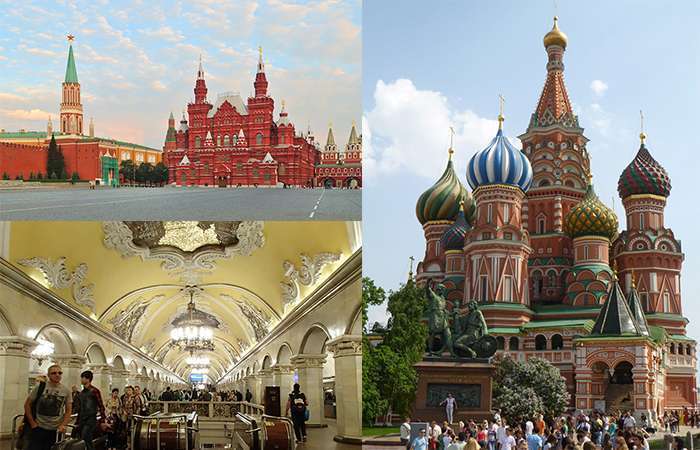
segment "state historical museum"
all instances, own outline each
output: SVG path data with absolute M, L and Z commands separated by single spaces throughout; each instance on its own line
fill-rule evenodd
M 417 270 L 416 283 L 440 282 L 446 288 L 446 308 L 454 314 L 470 300 L 477 300 L 491 333 L 498 339 L 499 354 L 522 360 L 540 356 L 558 367 L 572 396 L 572 407 L 583 411 L 628 409 L 655 418 L 668 408 L 696 406 L 696 342 L 685 334 L 688 320 L 683 316 L 680 281 L 683 258 L 681 243 L 664 221 L 664 209 L 672 186 L 666 170 L 652 156 L 642 129 L 637 155 L 626 167 L 619 167 L 618 192 L 624 206 L 626 227 L 619 231 L 617 215 L 599 199 L 594 190 L 586 138 L 568 97 L 563 75 L 567 36 L 557 28 L 556 17 L 553 29 L 545 35 L 544 44 L 548 56 L 546 81 L 526 131 L 519 136 L 523 150 L 515 148 L 502 133 L 503 117 L 499 116 L 500 129 L 487 147 L 469 159 L 466 176 L 471 194 L 454 171 L 451 157 L 441 178 L 419 198 L 415 209 L 426 238 L 426 253 Z
M 330 128 L 328 144 L 321 150 L 311 133 L 297 135 L 283 103 L 278 120 L 273 120 L 274 100 L 267 93 L 268 86 L 261 49 L 254 84 L 254 95 L 245 100 L 236 92 L 221 93 L 213 105 L 207 99 L 207 89 L 203 70 L 200 62 L 194 89 L 194 102 L 187 105 L 188 121 L 184 114 L 176 131 L 174 118 L 171 113 L 164 148 L 164 159 L 169 169 L 169 182 L 182 186 L 280 186 L 311 187 L 318 186 L 356 188 L 361 186 L 361 139 L 353 126 L 345 152 L 337 152 Z

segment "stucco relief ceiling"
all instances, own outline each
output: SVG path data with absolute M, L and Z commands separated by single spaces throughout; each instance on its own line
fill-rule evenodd
M 196 302 L 197 308 L 220 324 L 214 330 L 215 351 L 208 353 L 215 374 L 224 371 L 275 327 L 277 323 L 299 303 L 351 254 L 353 245 L 347 225 L 342 222 L 311 223 L 307 222 L 59 222 L 11 223 L 10 260 L 37 281 L 123 338 L 186 376 L 186 354 L 170 345 L 169 335 L 174 319 L 184 313 L 190 297 L 183 292 L 186 286 L 196 285 L 200 290 Z M 73 294 L 76 286 L 92 286 L 92 303 L 87 305 Z M 74 273 L 84 274 L 71 283 Z M 37 262 L 37 258 L 47 261 L 48 267 Z M 293 298 L 288 292 L 293 287 Z

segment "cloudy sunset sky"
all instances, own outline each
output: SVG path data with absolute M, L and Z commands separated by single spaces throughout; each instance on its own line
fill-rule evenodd
M 75 34 L 74 50 L 86 122 L 94 116 L 96 134 L 159 148 L 163 145 L 168 116 L 172 110 L 178 121 L 187 103 L 192 97 L 199 56 L 202 55 L 210 102 L 214 103 L 219 92 L 238 91 L 245 98 L 252 92 L 259 45 L 263 48 L 270 94 L 276 101 L 276 118 L 283 98 L 290 118 L 300 132 L 309 127 L 324 144 L 328 123 L 333 122 L 336 139 L 345 142 L 353 119 L 359 120 L 361 113 L 361 0 L 314 0 L 306 2 L 287 0 L 264 0 L 112 1 L 102 0 L 92 1 L 20 2 L 0 0 L 0 127 L 8 130 L 43 130 L 50 115 L 56 125 L 68 49 L 66 34 Z

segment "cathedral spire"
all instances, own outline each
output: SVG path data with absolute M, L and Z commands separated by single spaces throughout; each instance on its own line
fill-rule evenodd
M 258 50 L 259 55 L 257 69 L 258 73 L 264 72 L 264 71 L 263 50 L 261 45 L 260 47 L 259 45 Z
M 531 118 L 528 130 L 539 127 L 546 127 L 557 124 L 565 127 L 579 129 L 578 118 L 574 115 L 572 106 L 568 96 L 563 74 L 564 70 L 563 57 L 568 41 L 567 36 L 559 30 L 557 17 L 555 15 L 553 28 L 544 37 L 543 42 L 548 56 L 547 69 L 547 77 L 535 111 Z
M 199 63 L 197 75 L 197 79 L 204 79 L 204 73 L 202 65 L 202 56 L 200 53 L 199 59 Z
M 264 66 L 262 50 L 262 46 L 258 46 L 259 57 L 257 67 L 257 72 L 254 84 L 255 93 L 255 97 L 266 97 L 268 84 L 264 70 Z

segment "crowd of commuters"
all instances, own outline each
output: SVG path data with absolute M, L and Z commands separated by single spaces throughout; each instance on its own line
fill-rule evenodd
M 48 368 L 46 377 L 40 377 L 25 401 L 24 408 L 25 419 L 19 430 L 18 448 L 25 450 L 51 450 L 55 443 L 67 434 L 67 428 L 71 428 L 70 436 L 84 441 L 86 450 L 93 450 L 93 439 L 97 436 L 106 435 L 106 448 L 110 450 L 122 450 L 127 448 L 130 429 L 134 416 L 149 414 L 148 402 L 156 400 L 155 395 L 145 387 L 142 391 L 140 386 L 126 386 L 122 394 L 118 388 L 113 388 L 110 395 L 104 402 L 100 390 L 92 384 L 94 374 L 88 370 L 81 373 L 81 391 L 74 384 L 71 389 L 62 383 L 63 371 L 59 365 L 52 365 Z M 204 401 L 253 402 L 253 395 L 248 388 L 244 394 L 238 390 L 224 391 L 217 391 L 213 389 L 184 389 L 172 390 L 169 386 L 156 398 L 160 401 Z M 297 443 L 306 441 L 305 421 L 308 420 L 308 403 L 305 394 L 301 392 L 299 384 L 295 384 L 287 400 L 285 415 L 291 414 Z M 71 418 L 77 413 L 76 421 L 71 425 Z
M 491 420 L 460 422 L 453 424 L 446 422 L 440 425 L 434 421 L 426 428 L 421 428 L 416 436 L 411 436 L 411 420 L 407 417 L 400 428 L 401 443 L 409 450 L 612 450 L 649 450 L 649 436 L 659 431 L 678 433 L 678 426 L 700 426 L 700 415 L 685 408 L 683 411 L 667 411 L 654 423 L 642 413 L 638 421 L 631 412 L 603 413 L 595 411 L 590 414 L 564 415 L 546 422 L 541 414 L 519 423 L 510 423 L 497 411 Z M 686 447 L 682 437 L 673 437 L 672 450 L 682 450 Z M 446 413 L 454 415 L 454 406 Z

